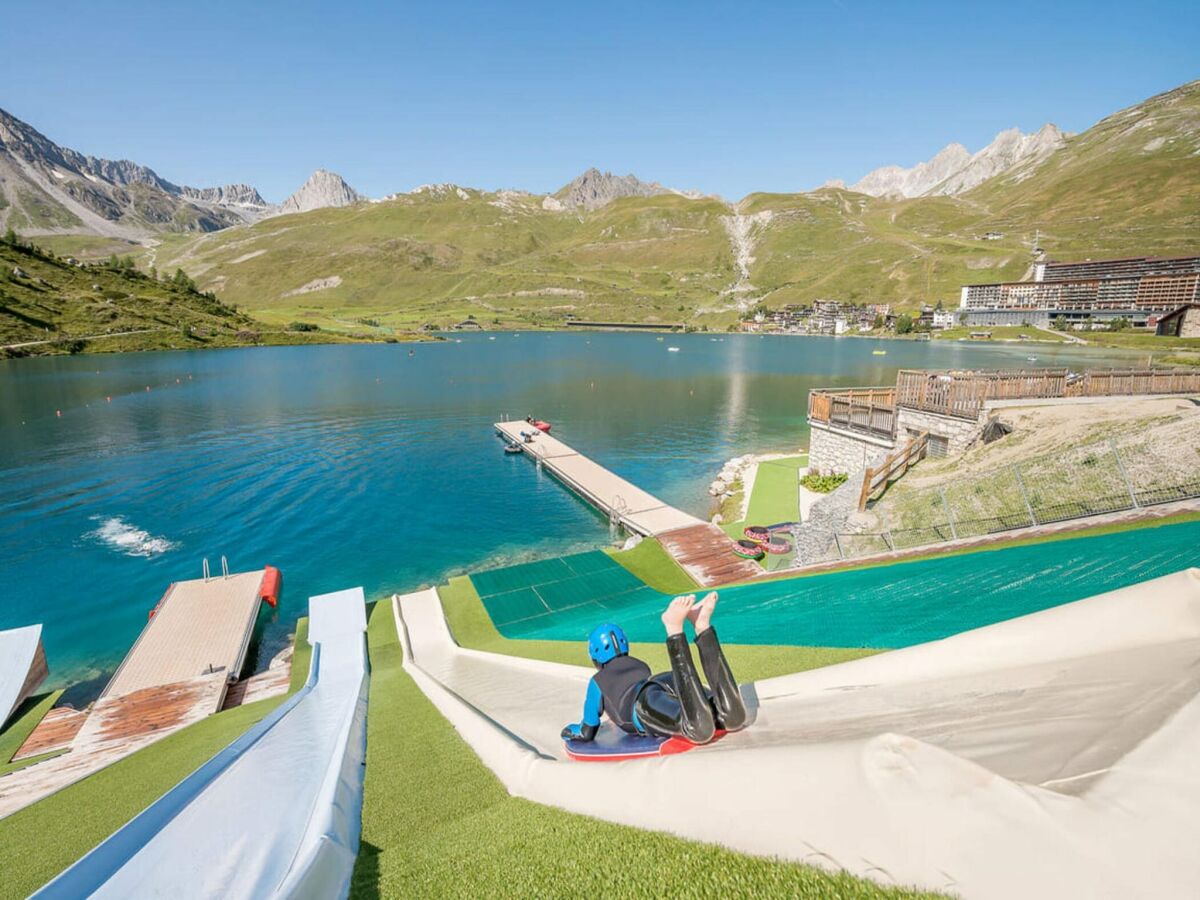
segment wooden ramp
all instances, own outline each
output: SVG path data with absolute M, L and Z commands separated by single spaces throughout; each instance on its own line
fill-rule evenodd
M 732 551 L 732 541 L 726 533 L 714 524 L 702 523 L 693 526 L 672 530 L 658 535 L 659 541 L 667 551 L 692 578 L 704 587 L 713 587 L 752 580 L 764 574 L 763 569 L 754 561 L 736 556 Z
M 573 491 L 585 499 L 607 516 L 616 518 L 632 532 L 645 536 L 655 536 L 671 530 L 702 524 L 700 520 L 669 505 L 601 466 L 554 437 L 539 431 L 524 421 L 496 422 L 495 430 L 510 442 L 521 445 L 526 455 L 536 460 Z M 531 444 L 524 441 L 523 434 L 533 434 Z
M 69 746 L 87 717 L 86 711 L 76 710 L 70 707 L 57 707 L 49 711 L 28 736 L 11 760 L 15 762 L 64 749 Z

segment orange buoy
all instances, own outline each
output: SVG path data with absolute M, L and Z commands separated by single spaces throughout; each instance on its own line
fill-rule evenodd
M 267 603 L 273 608 L 277 608 L 282 586 L 282 576 L 280 571 L 275 567 L 269 565 L 264 568 L 263 578 L 260 587 L 259 594 L 262 601 Z

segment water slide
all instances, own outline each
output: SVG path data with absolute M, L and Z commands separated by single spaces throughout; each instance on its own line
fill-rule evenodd
M 204 897 L 209 898 L 346 897 L 359 843 L 368 679 L 365 606 L 361 587 L 309 599 L 309 641 L 314 648 L 307 685 L 267 717 L 33 896 L 42 898 L 112 897 Z
M 581 814 L 721 845 L 746 853 L 841 869 L 888 884 L 913 885 L 974 898 L 1200 896 L 1200 855 L 1194 850 L 1200 800 L 1200 569 L 1189 570 L 907 649 L 743 686 L 755 719 L 749 729 L 680 756 L 615 763 L 567 762 L 558 734 L 563 724 L 578 720 L 589 669 L 473 651 L 456 646 L 433 589 L 393 600 L 409 673 L 512 794 Z
M 47 671 L 41 640 L 41 624 L 0 631 L 0 729 L 46 677 Z

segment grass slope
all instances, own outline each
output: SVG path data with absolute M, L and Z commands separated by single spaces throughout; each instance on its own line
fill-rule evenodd
M 89 352 L 114 352 L 149 349 L 193 349 L 264 344 L 346 341 L 343 334 L 295 333 L 272 328 L 212 297 L 133 271 L 120 271 L 103 265 L 73 266 L 44 251 L 0 242 L 0 357 Z M 45 341 L 32 346 L 4 350 L 2 345 Z
M 697 590 L 700 586 L 678 565 L 656 538 L 645 538 L 632 548 L 624 551 L 608 551 L 610 556 L 618 563 L 648 585 L 665 594 L 682 594 Z
M 799 512 L 798 504 L 799 468 L 807 465 L 807 456 L 803 455 L 759 463 L 755 477 L 746 520 L 748 524 L 768 525 L 797 519 Z
M 389 602 L 375 604 L 368 627 L 372 669 L 362 841 L 351 890 L 353 898 L 499 896 L 570 897 L 599 892 L 609 896 L 782 896 L 816 898 L 923 896 L 914 892 L 887 889 L 853 877 L 734 853 L 723 849 L 575 815 L 510 796 L 402 669 L 402 655 Z
M 63 690 L 56 690 L 28 698 L 18 709 L 0 734 L 0 776 L 24 767 L 30 763 L 31 759 L 13 763 L 12 758 L 32 732 L 54 705 L 62 694 Z
M 333 329 L 369 319 L 383 331 L 428 323 L 446 327 L 473 314 L 484 324 L 561 324 L 569 313 L 592 319 L 681 321 L 684 312 L 708 301 L 733 280 L 732 257 L 721 217 L 729 212 L 721 202 L 678 197 L 628 198 L 588 214 L 543 211 L 539 198 L 522 195 L 432 191 L 400 196 L 383 202 L 268 219 L 247 228 L 230 229 L 193 240 L 166 238 L 154 252 L 160 267 L 180 265 L 230 301 L 246 306 L 266 321 L 279 323 L 301 318 Z M 304 291 L 322 279 L 338 279 L 333 286 Z

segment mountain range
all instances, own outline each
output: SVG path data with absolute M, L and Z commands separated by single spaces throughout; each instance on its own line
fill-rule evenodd
M 368 201 L 333 173 L 320 170 L 281 206 L 270 206 L 248 185 L 203 189 L 177 187 L 142 165 L 94 159 L 57 146 L 24 123 L 0 114 L 0 226 L 7 224 L 60 252 L 111 252 L 111 244 L 87 234 L 141 242 L 139 261 L 146 266 L 182 267 L 204 287 L 270 321 L 294 320 L 300 310 L 331 329 L 366 320 L 386 329 L 469 316 L 512 323 L 560 321 L 567 317 L 676 321 L 686 317 L 719 326 L 756 304 L 776 305 L 825 298 L 889 302 L 903 308 L 934 300 L 953 302 L 960 284 L 1021 278 L 1030 270 L 1034 233 L 1053 258 L 1200 253 L 1200 82 L 1192 82 L 1115 113 L 1076 136 L 1047 125 L 1030 135 L 1011 128 L 975 154 L 954 143 L 917 167 L 877 169 L 848 188 L 837 182 L 802 193 L 756 193 L 733 203 L 591 168 L 553 194 L 481 190 L 444 183 Z M 286 214 L 289 226 L 281 229 L 273 217 Z
M 950 143 L 929 160 L 907 169 L 892 165 L 873 170 L 849 188 L 868 195 L 910 198 L 924 196 L 961 194 L 1021 163 L 1037 161 L 1065 146 L 1068 135 L 1049 122 L 1034 134 L 1023 134 L 1019 129 L 1013 128 L 1000 132 L 990 144 L 972 155 L 961 143 Z
M 126 160 L 111 160 L 89 156 L 57 144 L 31 126 L 0 109 L 0 225 L 29 234 L 85 234 L 137 240 L 162 232 L 210 232 L 272 216 L 351 204 L 364 199 L 337 175 L 321 169 L 278 207 L 266 202 L 255 188 L 244 183 L 197 189 L 172 183 L 148 167 Z

